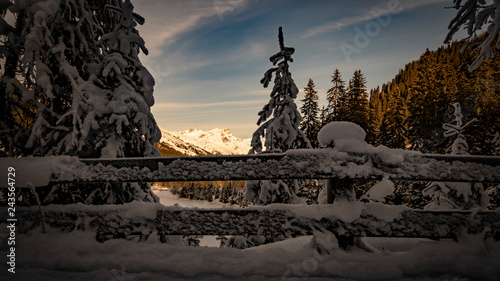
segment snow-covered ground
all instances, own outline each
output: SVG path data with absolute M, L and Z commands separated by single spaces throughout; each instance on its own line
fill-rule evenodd
M 189 208 L 196 208 L 211 209 L 222 208 L 228 205 L 216 201 L 212 202 L 196 200 L 191 200 L 178 198 L 178 196 L 172 194 L 169 190 L 161 189 L 154 189 L 155 194 L 160 198 L 160 203 L 166 206 L 177 206 Z M 217 239 L 216 241 L 217 236 L 207 235 L 200 239 L 200 246 L 216 247 L 221 244 Z M 238 206 L 232 205 L 231 204 L 232 209 Z
M 332 247 L 329 255 L 319 255 L 314 249 L 320 239 L 315 239 L 311 236 L 303 237 L 243 250 L 227 248 L 173 246 L 154 242 L 139 243 L 122 240 L 113 240 L 102 243 L 95 242 L 95 234 L 87 232 L 62 233 L 50 228 L 47 234 L 23 235 L 16 236 L 16 274 L 8 273 L 6 263 L 2 262 L 0 280 L 104 280 L 108 281 L 135 280 L 441 280 L 500 280 L 500 243 L 489 240 L 484 241 L 483 237 L 463 237 L 459 243 L 451 241 L 434 241 L 423 239 L 394 239 L 368 238 L 362 239 L 373 252 L 357 248 L 346 251 Z M 221 203 L 212 203 L 179 199 L 167 191 L 155 190 L 163 204 L 207 208 L 221 207 Z M 6 243 L 2 242 L 0 248 L 2 254 L 7 252 Z M 0 229 L 4 230 L 6 226 L 2 224 Z
M 378 253 L 369 253 L 358 248 L 348 251 L 337 250 L 328 256 L 316 255 L 311 245 L 311 237 L 304 237 L 241 251 L 230 248 L 200 248 L 173 246 L 164 244 L 137 243 L 121 240 L 114 240 L 101 243 L 96 242 L 92 233 L 75 232 L 68 234 L 62 234 L 52 230 L 48 234 L 19 237 L 16 274 L 7 273 L 5 265 L 2 265 L 2 280 L 200 280 L 451 280 L 499 280 L 499 244 L 490 241 L 486 243 L 479 238 L 471 238 L 458 244 L 451 241 L 436 242 L 432 241 L 389 239 L 372 239 L 373 245 L 382 251 Z
M 169 190 L 165 189 L 157 189 L 153 188 L 154 193 L 160 198 L 160 204 L 167 206 L 175 206 L 176 204 L 181 207 L 192 208 L 198 208 L 209 209 L 222 208 L 225 206 L 230 206 L 234 208 L 238 206 L 224 204 L 217 201 L 212 202 L 197 200 L 182 199 L 177 196 L 172 194 Z

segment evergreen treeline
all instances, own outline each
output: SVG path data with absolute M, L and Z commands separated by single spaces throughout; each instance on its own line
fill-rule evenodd
M 303 127 L 308 137 L 315 138 L 320 128 L 331 121 L 350 121 L 358 124 L 367 131 L 367 142 L 376 145 L 382 144 L 392 148 L 407 148 L 428 153 L 447 153 L 452 141 L 444 137 L 442 124 L 453 119 L 453 104 L 457 102 L 461 104 L 465 120 L 470 120 L 474 118 L 478 119 L 464 134 L 469 143 L 471 154 L 491 155 L 495 154 L 494 136 L 500 129 L 500 88 L 496 81 L 500 81 L 500 61 L 497 57 L 480 65 L 475 71 L 471 72 L 467 69 L 476 57 L 471 55 L 473 47 L 484 40 L 483 35 L 474 40 L 462 51 L 465 41 L 454 42 L 435 51 L 427 50 L 419 59 L 408 64 L 390 81 L 369 91 L 366 88 L 366 80 L 360 69 L 356 70 L 347 84 L 342 78 L 341 72 L 336 68 L 332 76 L 332 87 L 326 92 L 327 106 L 319 109 L 318 104 L 310 101 L 314 88 L 314 83 L 311 79 L 304 91 L 305 97 L 301 111 L 309 124 L 317 124 L 318 128 Z M 315 122 L 311 117 L 317 111 Z M 311 139 L 311 143 L 316 144 L 317 139 Z
M 318 147 L 317 134 L 321 127 L 332 121 L 348 121 L 356 123 L 368 132 L 371 130 L 368 94 L 366 86 L 366 79 L 359 69 L 355 71 L 353 77 L 349 80 L 347 85 L 342 79 L 340 71 L 336 69 L 333 74 L 332 79 L 333 86 L 327 92 L 327 99 L 328 103 L 327 107 L 319 109 L 317 92 L 314 88 L 314 83 L 311 78 L 306 88 L 304 88 L 305 96 L 304 103 L 300 110 L 304 117 L 301 127 L 304 132 L 310 139 L 312 145 Z
M 246 206 L 250 203 L 245 199 L 244 192 L 244 182 L 241 181 L 231 182 L 216 182 L 200 183 L 196 182 L 184 183 L 173 183 L 169 188 L 172 194 L 179 196 L 179 198 L 183 198 L 193 200 L 205 200 L 209 202 L 216 200 L 222 203 L 229 204 L 235 204 L 241 206 Z
M 401 147 L 408 145 L 413 149 L 424 152 L 441 153 L 446 153 L 451 141 L 443 136 L 444 131 L 442 124 L 453 119 L 453 105 L 456 101 L 461 105 L 465 119 L 470 120 L 474 118 L 478 120 L 465 131 L 464 135 L 469 144 L 471 154 L 493 155 L 495 151 L 493 140 L 495 134 L 499 131 L 500 111 L 500 89 L 497 82 L 500 77 L 500 60 L 496 58 L 484 63 L 473 72 L 467 70 L 475 57 L 471 55 L 473 47 L 469 46 L 465 51 L 460 51 L 466 42 L 460 41 L 441 48 L 435 51 L 427 51 L 417 60 L 406 65 L 393 80 L 371 91 L 370 108 L 373 112 L 373 132 L 375 132 L 375 142 L 392 147 Z M 476 38 L 470 45 L 479 44 L 484 38 Z

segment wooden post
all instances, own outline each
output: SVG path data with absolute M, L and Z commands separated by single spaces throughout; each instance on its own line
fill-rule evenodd
M 328 179 L 326 189 L 327 187 L 327 204 L 333 204 L 335 200 L 340 200 L 355 201 L 355 195 L 353 185 L 354 181 L 351 179 Z
M 334 199 L 333 195 L 333 191 L 334 187 L 333 188 L 334 183 L 334 179 L 329 179 L 328 178 L 326 187 L 327 189 L 327 204 L 333 204 Z
M 354 181 L 351 179 L 343 179 L 331 179 L 327 180 L 327 204 L 334 204 L 335 201 L 339 201 L 343 200 L 348 201 L 356 201 L 353 185 Z M 355 236 L 351 234 L 335 234 L 336 238 L 337 238 L 339 247 L 343 249 L 347 249 L 355 245 Z

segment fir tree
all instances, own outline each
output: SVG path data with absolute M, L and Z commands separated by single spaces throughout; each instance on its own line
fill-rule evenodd
M 78 116 L 70 116 L 72 100 L 81 99 L 81 90 L 84 86 L 85 72 L 84 63 L 95 62 L 99 53 L 95 43 L 102 30 L 94 13 L 84 0 L 74 0 L 61 2 L 55 1 L 16 1 L 9 7 L 16 17 L 16 28 L 10 28 L 5 47 L 10 50 L 5 76 L 1 77 L 6 91 L 1 103 L 6 105 L 6 114 L 12 116 L 17 122 L 10 122 L 10 134 L 2 136 L 3 145 L 7 147 L 6 151 L 13 152 L 19 150 L 10 156 L 41 156 L 62 154 L 69 151 L 78 141 L 76 134 L 79 123 Z M 78 104 L 73 112 L 78 112 Z M 2 126 L 9 125 L 2 122 Z
M 10 109 L 18 112 L 18 108 L 25 108 L 31 111 L 24 115 L 28 123 L 23 122 L 26 126 L 18 126 L 16 134 L 23 133 L 20 138 L 16 138 L 22 150 L 15 154 L 22 156 L 41 156 L 71 154 L 78 146 L 81 140 L 79 133 L 81 122 L 81 117 L 85 112 L 85 98 L 83 92 L 87 85 L 85 79 L 87 72 L 84 64 L 97 62 L 100 58 L 98 49 L 95 44 L 102 32 L 98 19 L 85 1 L 81 0 L 63 1 L 35 1 L 28 3 L 24 1 L 15 1 L 10 10 L 17 16 L 16 29 L 23 31 L 18 36 L 16 46 L 19 52 L 15 65 L 15 71 L 20 77 L 20 82 L 9 79 L 5 98 L 17 108 Z M 41 202 L 48 203 L 52 202 L 65 203 L 79 201 L 82 196 L 78 190 L 61 185 L 55 185 L 47 195 L 47 189 L 39 189 Z M 34 202 L 32 194 L 21 191 L 19 197 L 19 204 L 30 204 Z M 53 196 L 55 190 L 60 190 L 60 197 Z M 11 146 L 8 151 L 14 151 Z
M 100 157 L 108 158 L 123 157 L 161 156 L 153 145 L 161 139 L 161 134 L 150 109 L 154 104 L 153 90 L 154 84 L 154 79 L 147 69 L 142 65 L 138 56 L 139 51 L 149 54 L 144 41 L 139 35 L 135 27 L 137 23 L 145 21 L 133 12 L 133 6 L 129 0 L 125 0 L 121 7 L 107 6 L 123 16 L 121 21 L 112 32 L 105 34 L 99 42 L 105 54 L 103 61 L 96 67 L 101 77 L 93 76 L 89 79 L 95 84 L 102 83 L 111 94 L 108 98 L 105 112 L 94 103 L 94 111 L 87 115 L 84 121 L 83 135 L 89 135 L 91 130 L 100 130 L 102 137 L 99 141 L 94 141 L 94 146 Z M 99 100 L 99 96 L 91 97 Z M 107 132 L 103 132 L 103 128 L 107 128 Z
M 405 102 L 402 96 L 401 92 L 397 86 L 393 91 L 389 99 L 388 109 L 383 118 L 382 124 L 380 130 L 380 134 L 379 138 L 381 143 L 383 143 L 387 146 L 393 148 L 406 148 L 408 141 L 407 134 L 408 132 L 406 123 L 407 113 Z
M 320 111 L 320 129 L 328 123 L 328 119 L 329 113 L 328 108 L 324 106 L 323 105 Z
M 441 123 L 448 107 L 451 104 L 452 94 L 456 93 L 456 85 L 455 72 L 451 66 L 438 64 L 437 59 L 437 54 L 427 51 L 421 58 L 416 77 L 413 82 L 408 103 L 410 129 L 408 136 L 413 149 L 419 150 L 425 152 L 443 153 L 446 146 L 446 141 L 442 135 Z
M 20 59 L 22 55 L 24 46 L 24 40 L 22 36 L 27 16 L 25 12 L 14 12 L 18 9 L 17 4 L 14 4 L 9 1 L 3 1 L 0 5 L 0 36 L 1 43 L 0 48 L 0 59 L 4 61 L 1 69 L 3 73 L 0 78 L 0 157 L 16 157 L 29 155 L 26 150 L 25 145 L 30 133 L 30 129 L 33 125 L 33 121 L 35 117 L 34 106 L 34 102 L 29 98 L 34 94 L 17 78 L 20 71 Z M 9 25 L 3 18 L 9 10 L 15 13 L 16 17 L 16 21 L 14 26 Z
M 369 122 L 371 129 L 367 136 L 367 142 L 374 144 L 380 144 L 381 127 L 382 127 L 384 115 L 384 97 L 381 92 L 379 86 L 378 86 L 370 91 L 369 108 Z
M 366 87 L 366 79 L 359 69 L 354 72 L 353 78 L 349 82 L 347 96 L 347 104 L 346 108 L 348 111 L 345 116 L 343 121 L 349 121 L 355 123 L 359 125 L 366 131 L 370 131 L 369 122 L 369 114 L 368 95 Z
M 329 111 L 327 123 L 335 121 L 343 120 L 347 113 L 347 94 L 345 88 L 345 82 L 342 80 L 340 71 L 336 68 L 333 74 L 332 79 L 333 86 L 327 92 L 327 99 L 328 105 L 327 107 Z
M 276 66 L 268 70 L 261 82 L 266 89 L 275 74 L 274 84 L 270 100 L 258 114 L 259 118 L 257 123 L 260 127 L 255 132 L 252 137 L 250 154 L 260 153 L 263 152 L 262 142 L 261 138 L 265 139 L 265 147 L 267 152 L 280 151 L 285 151 L 289 149 L 306 148 L 311 148 L 311 145 L 305 134 L 299 128 L 302 118 L 294 101 L 297 97 L 298 89 L 293 80 L 289 71 L 289 62 L 293 62 L 291 55 L 295 52 L 294 48 L 285 47 L 282 29 L 280 26 L 278 35 L 280 51 L 271 57 L 270 61 Z M 247 181 L 245 185 L 246 187 L 246 199 L 256 204 L 281 203 L 286 203 L 301 202 L 295 195 L 299 187 L 296 181 L 288 182 L 289 183 L 279 180 L 275 181 Z
M 6 93 L 7 100 L 19 100 L 32 114 L 23 114 L 31 118 L 29 126 L 18 129 L 26 131 L 27 138 L 17 140 L 25 140 L 22 155 L 44 156 L 57 155 L 69 155 L 81 157 L 119 157 L 160 155 L 152 145 L 160 138 L 159 130 L 149 110 L 154 102 L 152 95 L 154 81 L 137 57 L 139 49 L 146 51 L 144 44 L 134 27 L 137 23 L 143 23 L 144 19 L 133 12 L 131 1 L 108 1 L 116 5 L 106 5 L 107 1 L 68 0 L 64 1 L 38 1 L 24 5 L 25 1 L 15 1 L 12 11 L 23 21 L 17 21 L 22 32 L 17 68 L 23 76 L 24 87 Z M 107 203 L 124 203 L 134 200 L 157 201 L 148 184 L 97 184 L 73 186 L 56 185 L 49 189 L 39 189 L 39 197 L 45 204 L 54 203 L 60 204 L 81 202 L 98 204 Z M 21 194 L 23 204 L 31 204 L 30 194 Z M 23 98 L 12 97 L 21 93 Z
M 299 129 L 303 131 L 309 140 L 313 148 L 317 148 L 318 144 L 317 135 L 320 128 L 320 122 L 318 119 L 319 108 L 318 103 L 318 97 L 317 92 L 314 88 L 315 86 L 313 80 L 309 79 L 308 85 L 304 89 L 305 97 L 302 101 L 304 105 L 299 109 L 303 116 L 303 119 L 299 128 Z
M 279 39 L 280 51 L 271 57 L 269 61 L 278 66 L 268 70 L 261 81 L 264 87 L 267 88 L 272 79 L 273 73 L 275 74 L 274 85 L 269 102 L 263 108 L 258 114 L 259 118 L 257 124 L 260 127 L 254 132 L 251 143 L 251 154 L 255 153 L 259 153 L 263 151 L 261 138 L 265 138 L 265 146 L 267 151 L 278 150 L 285 151 L 291 148 L 309 148 L 310 144 L 305 135 L 299 128 L 302 118 L 294 101 L 297 97 L 298 93 L 298 89 L 291 76 L 288 63 L 294 61 L 291 57 L 295 50 L 295 48 L 285 47 L 282 30 L 280 26 L 279 31 Z

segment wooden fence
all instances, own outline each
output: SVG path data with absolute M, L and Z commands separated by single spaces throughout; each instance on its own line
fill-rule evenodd
M 162 206 L 158 204 L 136 203 L 112 206 L 43 206 L 40 212 L 38 208 L 16 208 L 18 232 L 25 233 L 37 228 L 43 220 L 46 225 L 66 231 L 81 230 L 96 230 L 97 240 L 136 236 L 139 241 L 146 239 L 155 232 L 164 242 L 169 235 L 267 235 L 279 240 L 302 235 L 311 235 L 315 229 L 327 229 L 341 239 L 366 236 L 399 237 L 455 238 L 464 233 L 477 234 L 486 231 L 496 240 L 500 240 L 500 211 L 430 211 L 414 210 L 401 206 L 389 206 L 378 203 L 346 202 L 339 201 L 329 205 L 274 205 L 241 209 L 226 208 L 214 210 L 189 209 Z M 333 149 L 315 150 L 299 150 L 276 154 L 225 156 L 106 159 L 79 159 L 72 157 L 58 157 L 17 159 L 5 158 L 0 159 L 1 187 L 8 188 L 7 169 L 12 166 L 16 171 L 16 188 L 30 187 L 41 188 L 47 185 L 59 183 L 122 182 L 207 181 L 240 180 L 307 179 L 329 179 L 329 201 L 344 194 L 352 187 L 341 183 L 347 180 L 362 179 L 378 180 L 386 177 L 393 180 L 426 181 L 447 181 L 500 183 L 500 157 L 472 156 L 430 155 L 401 150 L 391 152 L 357 153 L 340 152 Z M 5 209 L 0 214 L 2 221 L 9 219 Z

